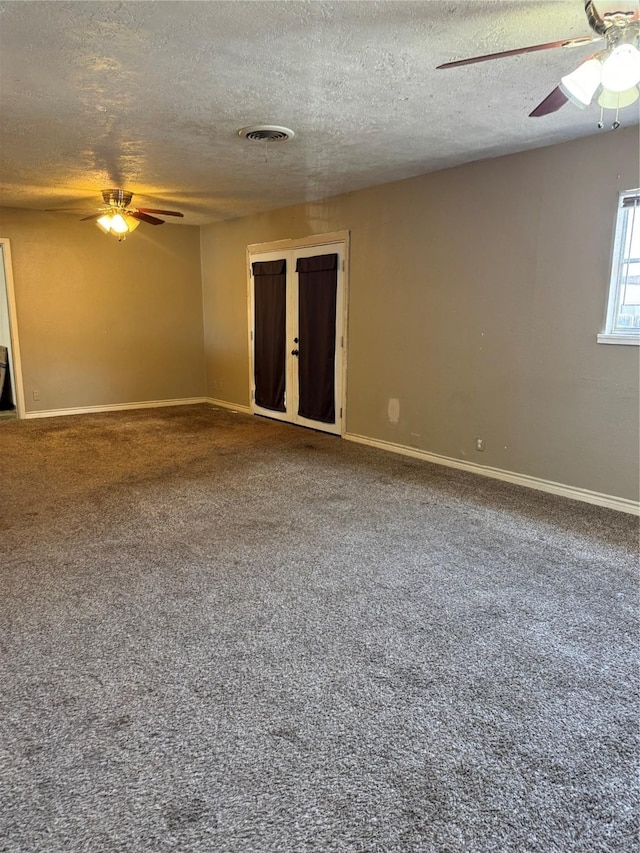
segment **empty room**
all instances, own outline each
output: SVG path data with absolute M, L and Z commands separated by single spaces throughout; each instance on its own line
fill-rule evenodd
M 0 850 L 7 853 L 209 853 L 634 853 L 639 839 L 638 589 L 640 489 L 640 4 L 635 0 L 183 0 L 10 1 L 0 4 Z

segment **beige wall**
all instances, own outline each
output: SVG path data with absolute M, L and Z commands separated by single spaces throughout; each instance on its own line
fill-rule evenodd
M 249 399 L 245 247 L 249 244 L 346 229 L 351 232 L 347 407 L 347 432 L 405 445 L 416 432 L 423 450 L 634 500 L 638 500 L 639 348 L 596 344 L 604 315 L 617 192 L 638 186 L 638 129 L 629 129 L 474 164 L 255 217 L 207 226 L 201 230 L 206 368 L 209 395 L 247 406 Z M 400 421 L 394 425 L 388 417 L 389 398 L 400 400 Z M 474 451 L 476 435 L 485 439 L 485 453 Z
M 0 236 L 10 238 L 24 384 L 27 412 L 204 396 L 202 304 L 198 227 L 164 225 L 156 228 L 142 226 L 123 244 L 104 234 L 91 223 L 79 222 L 75 216 L 31 211 L 0 209 Z M 33 391 L 40 391 L 40 402 L 34 402 Z

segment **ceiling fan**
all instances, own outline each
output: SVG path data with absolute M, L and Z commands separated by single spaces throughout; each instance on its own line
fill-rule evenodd
M 96 224 L 106 233 L 113 233 L 120 242 L 125 239 L 127 235 L 135 230 L 141 222 L 153 225 L 164 225 L 164 220 L 150 214 L 159 214 L 165 216 L 183 217 L 183 213 L 175 211 L 146 208 L 130 207 L 134 193 L 120 189 L 104 189 L 102 193 L 104 204 L 98 211 L 82 218 L 80 221 L 96 220 Z
M 613 11 L 600 15 L 593 0 L 585 0 L 585 11 L 588 24 L 595 34 L 551 42 L 439 64 L 438 69 L 448 69 L 506 57 L 556 48 L 578 46 L 601 41 L 606 41 L 606 48 L 585 60 L 571 73 L 561 78 L 561 83 L 539 104 L 529 113 L 529 117 L 539 117 L 555 112 L 569 101 L 583 109 L 589 105 L 599 86 L 601 90 L 598 102 L 602 110 L 598 127 L 603 128 L 603 109 L 610 108 L 616 110 L 616 118 L 612 125 L 614 129 L 619 127 L 617 110 L 632 104 L 639 99 L 638 84 L 640 80 L 640 23 L 638 11 Z

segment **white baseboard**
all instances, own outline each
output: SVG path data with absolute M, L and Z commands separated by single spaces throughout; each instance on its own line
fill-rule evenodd
M 236 404 L 225 401 L 212 398 L 205 398 L 205 402 L 213 407 L 222 408 L 235 412 L 245 414 L 252 414 L 250 407 L 244 405 Z
M 387 451 L 420 459 L 440 465 L 504 481 L 549 493 L 635 515 L 640 515 L 640 502 L 509 471 L 440 455 L 405 446 L 352 433 L 344 433 L 344 439 Z M 25 413 L 25 419 L 30 419 L 151 408 L 204 404 L 244 414 L 252 414 L 250 407 L 208 397 L 196 397 L 168 400 L 162 400 L 38 411 Z
M 563 484 L 509 471 L 460 460 L 381 440 L 372 439 L 361 435 L 346 433 L 344 439 L 441 465 L 504 481 L 549 493 L 635 515 L 640 515 L 640 502 Z
M 84 407 L 27 412 L 24 419 L 44 418 L 73 415 L 128 410 L 200 404 L 209 402 L 207 398 L 203 397 L 197 397 L 195 398 L 187 398 L 168 400 L 162 400 L 138 402 L 119 404 L 112 404 Z

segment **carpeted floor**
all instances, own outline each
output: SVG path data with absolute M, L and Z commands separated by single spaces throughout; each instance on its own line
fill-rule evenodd
M 380 851 L 544 853 L 638 851 L 637 518 L 358 446 L 327 435 L 202 406 L 13 422 L 0 426 L 0 851 L 82 851 L 219 851 L 225 853 Z

